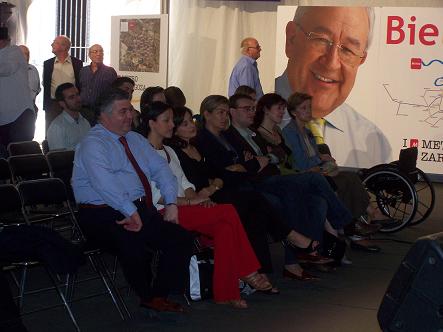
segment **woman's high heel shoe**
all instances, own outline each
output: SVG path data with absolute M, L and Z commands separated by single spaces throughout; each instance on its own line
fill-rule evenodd
M 306 248 L 302 248 L 298 246 L 287 240 L 286 244 L 292 247 L 296 252 L 296 257 L 300 263 L 304 263 L 308 262 L 312 264 L 326 264 L 330 263 L 334 261 L 332 258 L 328 258 L 323 256 L 319 254 L 317 250 L 319 246 L 318 243 L 314 245 L 315 240 L 311 240 L 309 244 Z
M 261 275 L 257 272 L 254 273 L 248 276 L 242 278 L 240 279 L 248 284 L 257 291 L 266 292 L 272 291 L 273 288 L 271 283 L 267 280 Z
M 240 299 L 236 300 L 231 300 L 219 302 L 215 302 L 218 304 L 230 305 L 231 306 L 236 309 L 247 309 L 248 307 L 247 302 L 243 299 Z

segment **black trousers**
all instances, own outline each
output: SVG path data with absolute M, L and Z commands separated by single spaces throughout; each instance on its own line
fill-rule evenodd
M 128 231 L 114 221 L 125 219 L 123 215 L 110 207 L 96 208 L 79 208 L 79 223 L 85 235 L 90 242 L 108 250 L 112 253 L 117 255 L 126 279 L 139 297 L 143 300 L 148 300 L 153 297 L 165 297 L 172 291 L 183 292 L 186 284 L 193 244 L 193 236 L 180 226 L 163 220 L 161 216 L 154 207 L 146 207 L 145 203 L 135 201 L 143 226 L 139 232 Z M 156 276 L 153 281 L 151 267 L 152 250 L 160 250 L 160 258 Z
M 8 124 L 0 126 L 0 144 L 6 148 L 9 143 L 14 142 L 25 141 L 29 141 L 33 139 L 35 130 L 35 120 L 36 118 L 35 111 L 31 109 L 26 109 L 16 120 Z
M 269 248 L 268 234 L 270 234 L 275 241 L 281 241 L 288 235 L 291 230 L 282 220 L 274 209 L 263 196 L 256 191 L 250 190 L 248 188 L 234 189 L 229 188 L 218 191 L 211 196 L 211 199 L 218 203 L 229 203 L 234 205 L 240 217 L 240 219 L 253 249 L 261 266 L 260 273 L 269 273 L 273 272 L 270 249 Z

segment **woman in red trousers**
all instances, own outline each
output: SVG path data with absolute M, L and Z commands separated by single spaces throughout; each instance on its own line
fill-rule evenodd
M 236 308 L 242 309 L 247 308 L 247 303 L 240 296 L 238 280 L 241 279 L 249 284 L 258 291 L 272 292 L 273 288 L 270 282 L 257 272 L 260 266 L 234 207 L 229 204 L 216 205 L 206 197 L 195 192 L 194 187 L 186 178 L 182 170 L 177 156 L 172 148 L 163 145 L 163 139 L 172 136 L 173 128 L 173 112 L 169 105 L 159 102 L 154 102 L 149 108 L 142 111 L 142 118 L 148 132 L 148 140 L 156 151 L 167 160 L 172 171 L 177 178 L 178 186 L 178 197 L 177 201 L 180 225 L 189 230 L 196 231 L 213 239 L 214 247 L 214 263 L 213 291 L 215 303 L 229 304 Z M 160 211 L 163 207 L 161 195 L 153 182 L 152 185 L 153 202 Z

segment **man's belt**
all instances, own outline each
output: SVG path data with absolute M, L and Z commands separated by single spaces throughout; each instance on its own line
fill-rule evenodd
M 95 204 L 83 203 L 79 203 L 78 206 L 80 208 L 92 209 L 101 208 L 106 208 L 110 206 L 106 204 Z M 134 203 L 137 202 L 143 202 L 146 200 L 145 196 L 143 196 L 133 201 Z

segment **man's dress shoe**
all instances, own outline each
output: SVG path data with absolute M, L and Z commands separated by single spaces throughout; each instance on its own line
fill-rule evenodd
M 155 297 L 148 301 L 142 301 L 140 304 L 141 308 L 142 307 L 160 312 L 169 312 L 182 313 L 185 311 L 183 307 L 179 304 L 168 300 L 167 298 L 161 297 Z
M 367 224 L 362 222 L 358 221 L 345 226 L 344 230 L 346 235 L 349 236 L 355 235 L 362 236 L 368 236 L 374 234 L 379 231 L 382 226 L 380 225 Z
M 352 249 L 357 250 L 374 253 L 380 252 L 381 248 L 375 245 L 367 245 L 367 246 L 359 244 L 357 241 L 351 241 L 350 246 Z
M 293 273 L 286 269 L 283 269 L 283 277 L 292 279 L 297 280 L 304 281 L 315 280 L 319 280 L 320 278 L 316 276 L 311 274 L 304 270 L 302 271 L 301 275 L 296 275 L 298 274 Z

